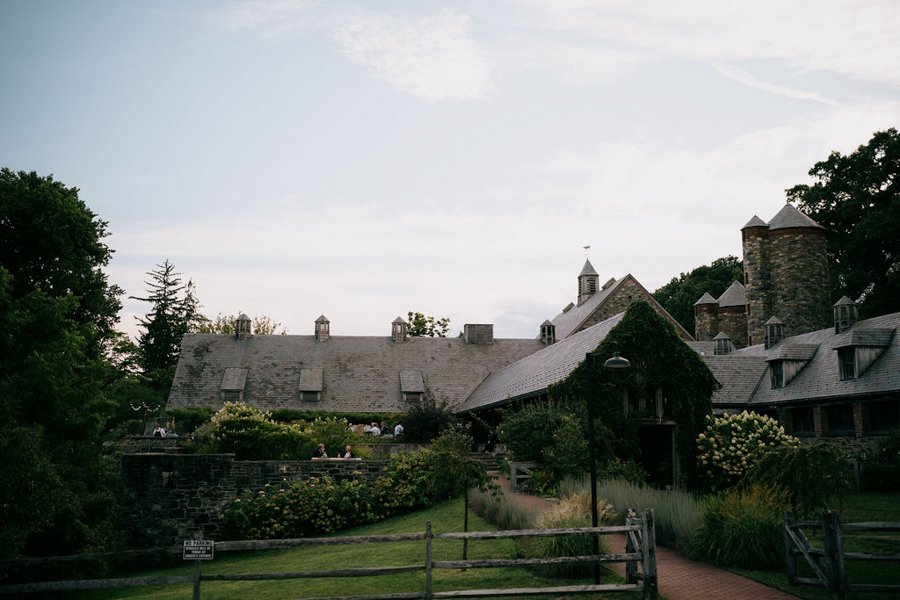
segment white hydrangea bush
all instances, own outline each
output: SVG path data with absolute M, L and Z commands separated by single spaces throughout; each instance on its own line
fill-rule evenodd
M 787 434 L 776 419 L 745 410 L 738 414 L 725 414 L 721 417 L 707 416 L 707 428 L 697 437 L 698 463 L 712 489 L 725 489 L 735 484 L 767 453 L 777 448 L 785 446 L 795 446 L 800 443 L 798 439 Z

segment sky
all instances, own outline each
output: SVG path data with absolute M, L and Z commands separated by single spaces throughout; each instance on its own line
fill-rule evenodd
M 495 337 L 536 337 L 542 322 L 576 299 L 577 277 L 587 255 L 603 281 L 631 273 L 651 292 L 680 274 L 724 256 L 741 256 L 740 230 L 755 214 L 768 221 L 786 203 L 785 189 L 812 181 L 807 171 L 834 151 L 848 153 L 900 120 L 900 4 L 896 0 L 702 1 L 549 0 L 367 1 L 263 0 L 230 2 L 3 0 L 0 4 L 0 166 L 47 175 L 77 189 L 86 205 L 108 224 L 107 244 L 116 252 L 105 272 L 128 295 L 143 296 L 148 272 L 167 259 L 195 285 L 205 314 L 268 315 L 293 334 L 312 335 L 315 320 L 324 313 L 334 335 L 390 335 L 390 322 L 412 310 L 450 319 L 452 336 L 466 323 L 494 323 Z M 120 328 L 134 335 L 149 305 L 124 297 Z

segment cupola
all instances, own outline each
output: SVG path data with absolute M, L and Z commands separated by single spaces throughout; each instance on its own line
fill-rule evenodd
M 407 339 L 408 331 L 408 323 L 399 316 L 392 322 L 392 340 L 395 342 L 402 342 Z
M 578 277 L 578 296 L 577 305 L 581 305 L 589 298 L 597 292 L 599 285 L 599 276 L 587 258 L 581 272 Z
M 841 333 L 851 328 L 858 320 L 858 307 L 849 297 L 843 296 L 838 302 L 833 305 L 834 317 L 835 333 Z
M 549 345 L 555 343 L 556 340 L 555 327 L 549 320 L 545 320 L 545 322 L 541 325 L 540 330 L 540 339 L 543 344 Z
M 765 334 L 765 341 L 764 345 L 767 350 L 779 342 L 784 338 L 784 324 L 782 320 L 776 317 L 772 317 L 764 324 Z
M 725 355 L 730 353 L 733 349 L 731 338 L 723 332 L 719 332 L 714 338 L 715 345 L 714 354 L 717 355 Z
M 235 338 L 239 340 L 243 340 L 251 337 L 252 332 L 251 327 L 251 320 L 245 313 L 241 313 L 235 321 Z
M 330 335 L 330 321 L 322 314 L 315 322 L 315 335 L 316 341 L 323 342 L 329 339 Z

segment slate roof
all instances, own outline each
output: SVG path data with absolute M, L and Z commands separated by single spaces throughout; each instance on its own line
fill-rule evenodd
M 503 404 L 511 400 L 528 397 L 543 392 L 550 385 L 563 380 L 584 360 L 586 353 L 595 350 L 609 332 L 625 314 L 621 313 L 579 332 L 494 372 L 486 378 L 463 404 L 458 407 L 458 412 L 484 409 Z
M 787 204 L 769 221 L 768 226 L 770 230 L 789 228 L 810 228 L 823 229 L 818 223 L 808 216 L 804 214 L 790 204 Z
M 580 275 L 597 275 L 597 273 L 592 265 L 588 259 L 586 259 L 585 263 L 582 270 L 581 269 Z
M 229 381 L 244 372 L 243 400 L 264 409 L 291 408 L 340 412 L 398 412 L 406 409 L 402 401 L 401 372 L 418 371 L 424 388 L 440 403 L 446 403 L 451 410 L 462 403 L 488 374 L 544 347 L 537 339 L 495 339 L 492 345 L 467 344 L 460 338 L 412 337 L 403 342 L 393 342 L 390 337 L 332 336 L 325 342 L 317 342 L 314 336 L 284 335 L 257 335 L 241 341 L 230 335 L 187 334 L 182 341 L 182 350 L 169 399 L 169 407 L 209 406 L 216 409 L 222 405 L 222 386 L 228 372 Z M 298 401 L 301 387 L 314 388 L 321 388 L 321 401 Z M 417 386 L 414 377 L 408 382 L 411 390 Z
M 742 227 L 742 230 L 753 227 L 766 227 L 769 225 L 755 214 L 749 222 Z
M 618 280 L 612 279 L 585 301 L 582 305 L 569 307 L 552 319 L 551 323 L 555 326 L 556 338 L 562 340 L 578 330 L 592 314 L 626 282 L 630 280 L 647 293 L 646 300 L 661 314 L 667 317 L 682 337 L 692 339 L 691 335 L 679 324 L 665 310 L 640 283 L 631 274 L 627 274 L 623 278 Z
M 900 312 L 856 322 L 851 329 L 839 334 L 830 328 L 786 338 L 767 350 L 762 344 L 734 351 L 726 356 L 704 356 L 705 360 L 722 387 L 713 394 L 713 404 L 769 405 L 819 400 L 841 399 L 847 397 L 897 393 L 900 389 L 900 341 L 896 332 L 900 324 Z M 884 348 L 883 352 L 859 378 L 847 380 L 840 379 L 837 349 L 851 345 L 868 345 L 856 341 L 870 341 Z M 767 361 L 780 359 L 792 360 L 808 360 L 806 364 L 784 388 L 772 389 L 767 374 Z M 887 335 L 888 345 L 884 343 Z
M 738 281 L 734 281 L 729 287 L 717 300 L 719 307 L 744 306 L 747 304 L 746 291 L 745 286 Z
M 708 292 L 704 292 L 703 296 L 696 302 L 695 301 L 694 306 L 700 305 L 711 304 L 717 304 L 717 300 L 711 296 Z

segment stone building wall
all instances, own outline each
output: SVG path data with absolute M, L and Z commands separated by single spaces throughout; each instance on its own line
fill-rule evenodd
M 582 330 L 623 312 L 635 301 L 643 300 L 649 303 L 655 310 L 659 311 L 658 304 L 649 292 L 642 287 L 634 278 L 630 276 L 621 282 L 615 291 L 607 298 L 601 304 L 590 316 L 580 328 Z M 683 337 L 681 328 L 676 326 L 676 332 Z M 670 316 L 660 313 L 666 318 L 672 321 Z
M 718 320 L 719 330 L 727 334 L 731 339 L 732 345 L 736 348 L 742 348 L 748 346 L 747 333 L 747 316 L 746 307 L 742 306 L 728 306 L 726 307 L 720 307 L 717 314 Z
M 769 233 L 769 257 L 773 295 L 772 311 L 769 316 L 781 318 L 785 324 L 785 336 L 791 336 L 829 327 L 832 323 L 832 312 L 831 308 L 825 234 L 822 229 L 800 228 L 796 229 L 780 229 Z
M 743 266 L 745 279 L 744 283 L 748 309 L 747 319 L 748 345 L 761 343 L 764 338 L 763 324 L 771 316 L 770 287 L 771 288 L 768 255 L 768 226 L 757 226 L 742 229 Z
M 278 485 L 307 478 L 328 475 L 337 480 L 354 478 L 374 481 L 389 462 L 385 460 L 257 461 L 235 461 L 232 454 L 176 454 L 147 453 L 122 455 L 121 516 L 126 547 L 145 547 L 176 544 L 182 540 L 199 537 L 215 540 L 218 529 L 217 516 L 230 500 L 245 490 L 256 491 L 267 485 Z
M 695 325 L 695 329 L 694 336 L 697 341 L 710 341 L 719 333 L 720 329 L 718 317 L 718 308 L 716 304 L 709 304 L 695 305 L 694 309 Z

